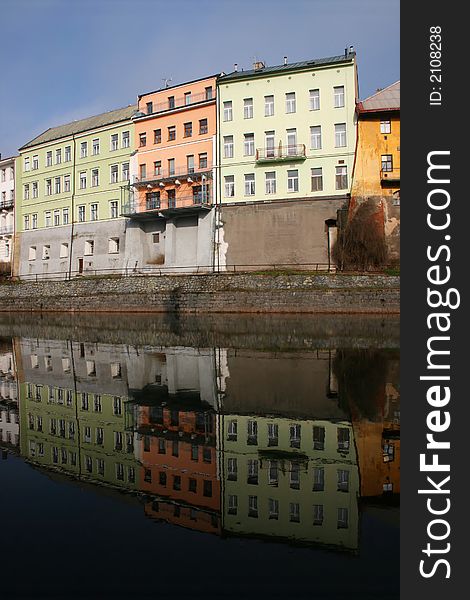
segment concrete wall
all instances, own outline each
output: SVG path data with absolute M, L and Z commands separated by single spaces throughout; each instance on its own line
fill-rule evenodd
M 159 276 L 152 277 L 76 278 L 71 281 L 47 281 L 1 284 L 0 311 L 29 310 L 73 311 L 162 312 L 254 312 L 293 313 L 326 312 L 399 313 L 399 278 L 383 276 L 313 275 L 284 275 L 270 276 L 242 274 Z
M 222 206 L 219 223 L 218 235 L 219 259 L 221 265 L 237 265 L 310 264 L 321 263 L 328 266 L 328 229 L 324 221 L 331 219 L 336 220 L 337 211 L 344 206 L 346 199 L 305 200 L 293 202 L 286 201 L 277 203 Z

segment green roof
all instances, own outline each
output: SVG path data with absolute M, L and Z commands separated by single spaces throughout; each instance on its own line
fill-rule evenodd
M 129 106 L 79 120 L 52 128 L 50 128 L 21 147 L 20 151 L 31 147 L 63 138 L 123 121 L 128 120 L 133 115 L 137 108 L 137 105 L 129 105 Z
M 262 68 L 243 71 L 234 71 L 226 75 L 219 77 L 218 82 L 222 83 L 228 81 L 240 79 L 252 76 L 262 76 L 272 74 L 281 74 L 284 72 L 288 72 L 298 70 L 306 70 L 341 63 L 352 63 L 356 53 L 349 53 L 348 55 L 344 55 L 322 58 L 311 60 L 285 64 L 268 67 L 266 66 Z

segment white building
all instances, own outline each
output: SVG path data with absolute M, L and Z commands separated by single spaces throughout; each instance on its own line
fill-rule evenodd
M 4 448 L 15 448 L 19 447 L 19 421 L 18 398 L 16 372 L 13 352 L 9 349 L 3 349 L 0 346 L 0 446 Z
M 13 249 L 14 225 L 15 182 L 15 157 L 10 157 L 2 160 L 0 154 L 0 275 L 4 272 L 10 273 L 11 264 Z

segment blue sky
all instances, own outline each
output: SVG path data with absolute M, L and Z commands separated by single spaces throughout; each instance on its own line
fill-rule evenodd
M 2 68 L 0 91 L 0 151 L 4 157 L 16 154 L 18 148 L 47 128 L 133 103 L 139 93 L 156 89 L 163 85 L 163 78 L 172 78 L 171 85 L 222 71 L 231 72 L 234 63 L 248 70 L 255 58 L 265 61 L 267 65 L 281 64 L 286 54 L 290 62 L 341 54 L 347 46 L 354 45 L 357 55 L 361 99 L 399 79 L 399 0 L 0 0 L 0 52 Z

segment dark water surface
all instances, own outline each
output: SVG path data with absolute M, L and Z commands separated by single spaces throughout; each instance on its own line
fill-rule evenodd
M 0 315 L 0 496 L 2 548 L 0 598 L 221 598 L 258 599 L 399 598 L 400 393 L 399 382 L 399 322 L 397 317 L 327 316 L 246 316 L 16 315 Z

